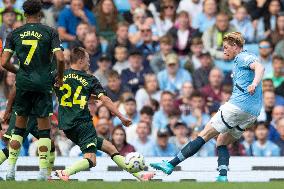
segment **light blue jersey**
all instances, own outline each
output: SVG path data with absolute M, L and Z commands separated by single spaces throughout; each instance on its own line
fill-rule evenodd
M 245 51 L 243 51 L 237 55 L 234 60 L 233 73 L 232 72 L 233 84 L 234 84 L 233 88 L 233 92 L 231 97 L 229 101 L 229 103 L 233 104 L 240 108 L 243 111 L 252 115 L 257 116 L 261 113 L 260 112 L 262 105 L 262 83 L 260 82 L 256 88 L 254 95 L 250 95 L 247 89 L 250 84 L 252 84 L 255 74 L 254 70 L 250 70 L 250 64 L 259 60 L 256 56 Z

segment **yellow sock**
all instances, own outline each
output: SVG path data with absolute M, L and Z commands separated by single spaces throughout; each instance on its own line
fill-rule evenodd
M 9 154 L 8 161 L 10 165 L 15 165 L 18 158 L 21 147 L 22 146 L 23 138 L 22 136 L 13 134 L 10 140 L 10 142 L 16 141 L 20 143 L 20 147 L 17 149 L 15 149 L 10 146 L 10 143 L 9 146 Z

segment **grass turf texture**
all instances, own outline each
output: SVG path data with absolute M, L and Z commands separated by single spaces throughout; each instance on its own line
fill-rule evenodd
M 233 189 L 280 189 L 284 188 L 284 182 L 278 182 L 256 183 L 207 183 L 185 182 L 176 183 L 174 182 L 169 183 L 161 182 L 152 182 L 144 183 L 124 181 L 125 182 L 103 182 L 99 181 L 81 182 L 72 181 L 70 182 L 55 181 L 49 182 L 35 182 L 37 181 L 20 182 L 0 181 L 0 188 L 3 189 L 46 189 L 226 189 L 224 188 Z

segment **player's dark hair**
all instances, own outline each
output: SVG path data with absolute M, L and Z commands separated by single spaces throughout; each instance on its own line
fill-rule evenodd
M 140 115 L 145 114 L 149 116 L 153 116 L 154 114 L 154 113 L 153 109 L 149 106 L 143 106 L 141 110 L 140 111 Z
M 42 8 L 42 4 L 41 0 L 26 0 L 23 4 L 23 9 L 25 14 L 30 15 L 34 15 L 40 13 Z
M 77 62 L 79 60 L 85 58 L 86 54 L 86 50 L 84 48 L 80 47 L 76 47 L 71 50 L 70 60 L 71 64 L 73 64 Z

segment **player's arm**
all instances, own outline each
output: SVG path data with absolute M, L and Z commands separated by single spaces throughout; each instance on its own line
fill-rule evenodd
M 57 72 L 56 85 L 58 86 L 62 86 L 63 82 L 63 76 L 65 67 L 64 62 L 64 55 L 62 51 L 60 50 L 54 52 L 56 58 L 57 64 Z
M 257 61 L 254 62 L 250 64 L 250 69 L 254 70 L 255 74 L 255 76 L 251 85 L 248 86 L 248 91 L 251 95 L 252 94 L 255 92 L 255 89 L 261 81 L 263 77 L 264 73 L 265 70 L 263 65 L 262 65 Z
M 7 36 L 6 40 L 6 44 L 4 49 L 4 53 L 3 51 L 1 58 L 1 63 L 2 67 L 6 69 L 6 70 L 16 74 L 17 73 L 17 69 L 11 62 L 10 64 L 10 60 L 14 52 L 15 47 L 14 46 L 13 38 L 12 37 L 12 33 L 11 33 Z
M 3 54 L 2 52 L 1 63 L 2 67 L 8 71 L 16 74 L 17 72 L 17 68 L 11 63 L 10 62 L 11 56 L 12 58 L 13 53 L 9 52 L 10 51 L 5 51 L 5 48 Z
M 13 104 L 15 99 L 16 93 L 16 88 L 14 85 L 13 88 L 12 88 L 8 98 L 8 100 L 5 112 L 3 117 L 3 121 L 6 123 L 8 123 L 10 119 L 12 111 Z
M 107 107 L 110 111 L 122 121 L 123 125 L 128 126 L 132 124 L 131 120 L 127 119 L 126 117 L 121 114 L 115 105 L 110 98 L 101 93 L 102 94 L 98 96 L 98 99 L 102 101 L 103 105 Z

